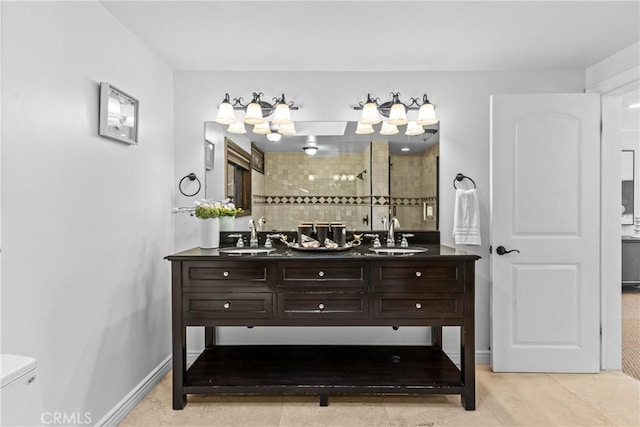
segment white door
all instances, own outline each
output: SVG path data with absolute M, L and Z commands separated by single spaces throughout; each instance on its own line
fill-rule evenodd
M 532 94 L 528 95 L 494 95 L 491 99 L 491 319 L 491 350 L 492 370 L 500 372 L 599 372 L 600 336 L 599 273 L 600 195 L 600 103 L 598 94 Z M 512 250 L 520 251 L 500 254 Z

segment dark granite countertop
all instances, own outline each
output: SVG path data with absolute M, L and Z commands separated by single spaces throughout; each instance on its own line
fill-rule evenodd
M 252 254 L 232 254 L 222 252 L 218 249 L 202 249 L 198 247 L 179 252 L 165 258 L 169 260 L 208 259 L 214 260 L 225 259 L 301 259 L 363 259 L 374 260 L 393 259 L 398 260 L 407 259 L 458 259 L 478 260 L 479 256 L 458 249 L 440 245 L 430 244 L 423 244 L 409 245 L 415 247 L 427 248 L 426 252 L 403 254 L 377 254 L 370 250 L 372 244 L 363 244 L 348 250 L 335 251 L 307 251 L 288 248 L 281 242 L 274 242 L 274 251 Z M 231 249 L 235 246 L 225 246 Z

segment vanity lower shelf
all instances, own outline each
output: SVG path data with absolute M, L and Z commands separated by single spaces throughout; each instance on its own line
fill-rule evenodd
M 321 405 L 327 405 L 328 394 L 461 394 L 464 390 L 460 371 L 442 350 L 432 346 L 305 346 L 276 345 L 270 346 L 247 345 L 241 346 L 215 346 L 204 351 L 186 372 L 184 392 L 195 394 L 319 394 Z

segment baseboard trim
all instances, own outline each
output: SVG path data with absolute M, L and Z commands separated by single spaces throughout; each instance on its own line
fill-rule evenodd
M 126 417 L 160 381 L 172 369 L 172 356 L 170 354 L 155 368 L 119 402 L 101 419 L 95 425 L 96 427 L 109 426 L 115 426 L 122 422 Z
M 480 350 L 475 352 L 475 365 L 490 365 L 490 350 Z M 459 352 L 446 352 L 448 356 L 455 365 L 459 368 L 460 364 L 461 356 Z

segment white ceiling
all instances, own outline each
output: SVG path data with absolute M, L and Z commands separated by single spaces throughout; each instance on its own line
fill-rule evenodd
M 640 40 L 640 1 L 470 1 L 245 1 L 231 1 L 102 1 L 103 6 L 176 70 L 289 70 L 348 71 L 371 70 L 520 70 L 583 69 Z

